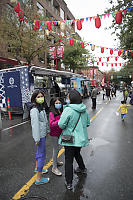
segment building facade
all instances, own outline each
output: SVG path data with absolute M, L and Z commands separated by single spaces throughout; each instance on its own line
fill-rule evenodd
M 34 10 L 44 16 L 44 17 L 49 19 L 53 21 L 57 21 L 74 19 L 74 17 L 73 15 L 68 8 L 67 5 L 64 0 L 31 0 Z M 3 65 L 4 68 L 14 65 L 12 64 L 16 65 L 16 60 L 13 60 L 13 57 L 9 57 L 8 48 L 6 45 L 2 44 L 2 46 L 0 46 L 0 65 L 1 69 Z M 46 67 L 51 65 L 55 68 L 56 60 L 49 60 L 49 57 L 47 51 L 36 57 L 34 59 L 32 64 L 33 64 Z M 61 32 L 60 27 L 61 26 L 53 26 L 52 31 L 53 32 L 50 32 L 52 43 L 54 46 L 54 41 L 55 35 L 56 35 Z M 64 33 L 61 34 L 69 34 L 75 32 L 75 27 L 74 23 L 72 24 L 67 26 Z M 2 11 L 2 7 L 13 7 L 9 0 L 1 0 L 0 7 L 0 11 Z M 21 4 L 26 3 L 27 0 L 20 0 Z M 21 60 L 24 62 L 25 62 L 23 59 Z M 0 17 L 2 15 L 1 13 Z
M 103 72 L 100 71 L 97 66 L 93 66 L 91 67 L 90 65 L 90 67 L 83 69 L 81 69 L 81 74 L 82 74 L 87 77 L 89 78 L 87 79 L 90 79 L 93 83 L 94 79 L 97 83 L 101 83 L 104 76 Z

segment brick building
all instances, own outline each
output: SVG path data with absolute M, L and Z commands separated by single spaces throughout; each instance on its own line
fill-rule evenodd
M 90 67 L 83 69 L 81 69 L 81 74 L 82 74 L 87 77 L 91 80 L 96 80 L 96 82 L 100 82 L 100 84 L 104 76 L 103 72 L 100 71 L 97 66 L 91 67 L 90 65 Z
M 40 13 L 45 16 L 53 20 L 54 21 L 67 20 L 74 19 L 74 17 L 73 15 L 68 8 L 67 5 L 64 0 L 31 0 L 31 2 L 35 11 L 36 12 Z M 17 64 L 17 61 L 12 58 L 9 57 L 8 51 L 8 47 L 3 44 L 1 48 L 0 46 L 0 68 L 2 68 L 12 66 Z M 51 64 L 52 65 L 54 66 L 55 65 L 55 61 L 54 60 L 49 63 L 48 54 L 49 53 L 44 52 L 44 54 L 34 58 L 33 63 L 33 64 L 46 67 Z M 2 13 L 2 7 L 12 7 L 12 5 L 10 2 L 10 0 L 1 0 L 0 5 L 0 13 Z M 65 29 L 65 34 L 67 34 L 75 32 L 75 27 L 74 23 L 72 24 L 67 26 L 66 31 Z M 59 26 L 55 26 L 51 29 L 56 33 L 60 33 L 60 28 Z M 52 32 L 51 35 L 53 39 L 52 38 L 52 43 L 54 46 L 54 40 L 55 36 Z M 27 1 L 25 0 L 20 0 L 21 4 Z M 23 59 L 22 61 L 24 61 Z

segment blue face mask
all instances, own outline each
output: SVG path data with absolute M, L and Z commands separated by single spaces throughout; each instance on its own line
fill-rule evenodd
M 66 99 L 66 103 L 69 104 L 70 104 L 70 100 L 68 99 Z
M 55 108 L 57 109 L 61 109 L 62 105 L 63 104 L 55 104 Z

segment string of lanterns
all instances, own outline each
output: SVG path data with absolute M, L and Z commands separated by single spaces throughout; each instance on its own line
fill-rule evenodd
M 87 23 L 90 19 L 90 23 L 93 19 L 95 22 L 95 26 L 96 28 L 100 28 L 101 26 L 101 20 L 104 16 L 104 20 L 106 17 L 110 17 L 112 14 L 113 18 L 115 15 L 115 20 L 116 24 L 121 24 L 122 22 L 123 15 L 126 14 L 127 10 L 130 13 L 133 8 L 133 7 L 128 8 L 123 10 L 113 12 L 100 15 L 96 16 L 83 18 L 79 19 L 64 20 L 56 21 L 52 21 L 34 20 L 30 21 L 26 20 L 27 24 L 28 22 L 32 23 L 34 28 L 32 29 L 37 30 L 42 29 L 45 25 L 50 32 L 52 29 L 52 25 L 56 25 L 54 26 L 60 25 L 60 28 L 63 32 L 65 28 L 65 25 L 70 25 L 74 22 L 78 30 L 82 30 L 82 24 L 85 20 Z M 10 0 L 11 3 L 17 3 L 16 7 L 15 5 L 14 8 L 15 12 L 20 12 L 20 19 L 23 20 L 23 12 L 21 8 L 20 10 L 20 3 L 15 0 Z
M 38 30 L 43 29 L 44 25 L 46 29 L 45 32 L 48 36 L 49 34 L 49 32 L 52 31 L 52 25 L 60 25 L 61 32 L 65 30 L 65 26 L 69 24 L 76 23 L 77 29 L 80 30 L 82 29 L 82 24 L 86 19 L 86 21 L 91 20 L 89 21 L 95 20 L 95 24 L 96 28 L 100 28 L 101 26 L 101 20 L 104 15 L 104 20 L 106 17 L 115 16 L 115 22 L 118 24 L 122 23 L 122 18 L 124 13 L 125 15 L 127 11 L 130 12 L 131 12 L 132 7 L 128 8 L 123 10 L 117 11 L 111 13 L 107 13 L 102 15 L 92 17 L 88 17 L 79 19 L 66 20 L 56 21 L 48 21 L 32 20 L 31 22 L 33 25 L 33 30 L 37 31 Z M 99 48 L 101 48 L 101 53 L 104 53 L 105 49 L 109 49 L 110 51 L 110 55 L 113 55 L 114 51 L 118 51 L 118 56 L 120 56 L 123 51 L 127 57 L 128 53 L 132 53 L 132 58 L 133 56 L 133 50 L 127 50 L 115 48 L 110 48 L 99 46 L 97 46 L 94 44 L 87 43 L 70 37 L 66 38 L 70 40 L 70 45 L 73 46 L 75 41 L 78 42 L 80 42 L 81 46 L 81 48 L 85 48 L 85 45 L 91 46 L 91 50 L 94 51 L 96 47 Z M 18 13 L 19 20 L 20 22 L 24 20 L 23 12 L 21 8 L 20 7 L 20 2 L 17 2 L 17 0 L 10 0 L 11 3 L 15 3 L 14 10 L 17 14 Z M 60 33 L 58 36 L 60 41 L 63 36 Z M 26 23 L 29 23 L 27 22 L 29 21 L 25 20 Z M 110 59 L 108 58 L 107 58 L 108 60 Z M 117 57 L 116 58 L 117 60 Z
M 123 63 L 111 63 L 105 62 L 101 62 L 102 67 L 103 66 L 106 65 L 107 66 L 111 65 L 111 67 L 116 66 L 116 67 L 119 66 L 117 65 L 122 66 Z M 97 63 L 98 66 L 99 64 L 99 62 L 95 62 Z

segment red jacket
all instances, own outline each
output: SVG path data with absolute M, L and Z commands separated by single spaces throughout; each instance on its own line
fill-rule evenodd
M 60 120 L 60 115 L 59 115 L 55 117 L 53 113 L 51 111 L 49 114 L 50 131 L 50 135 L 52 136 L 56 136 L 59 137 L 62 132 L 62 128 L 61 130 L 58 125 L 59 118 Z

